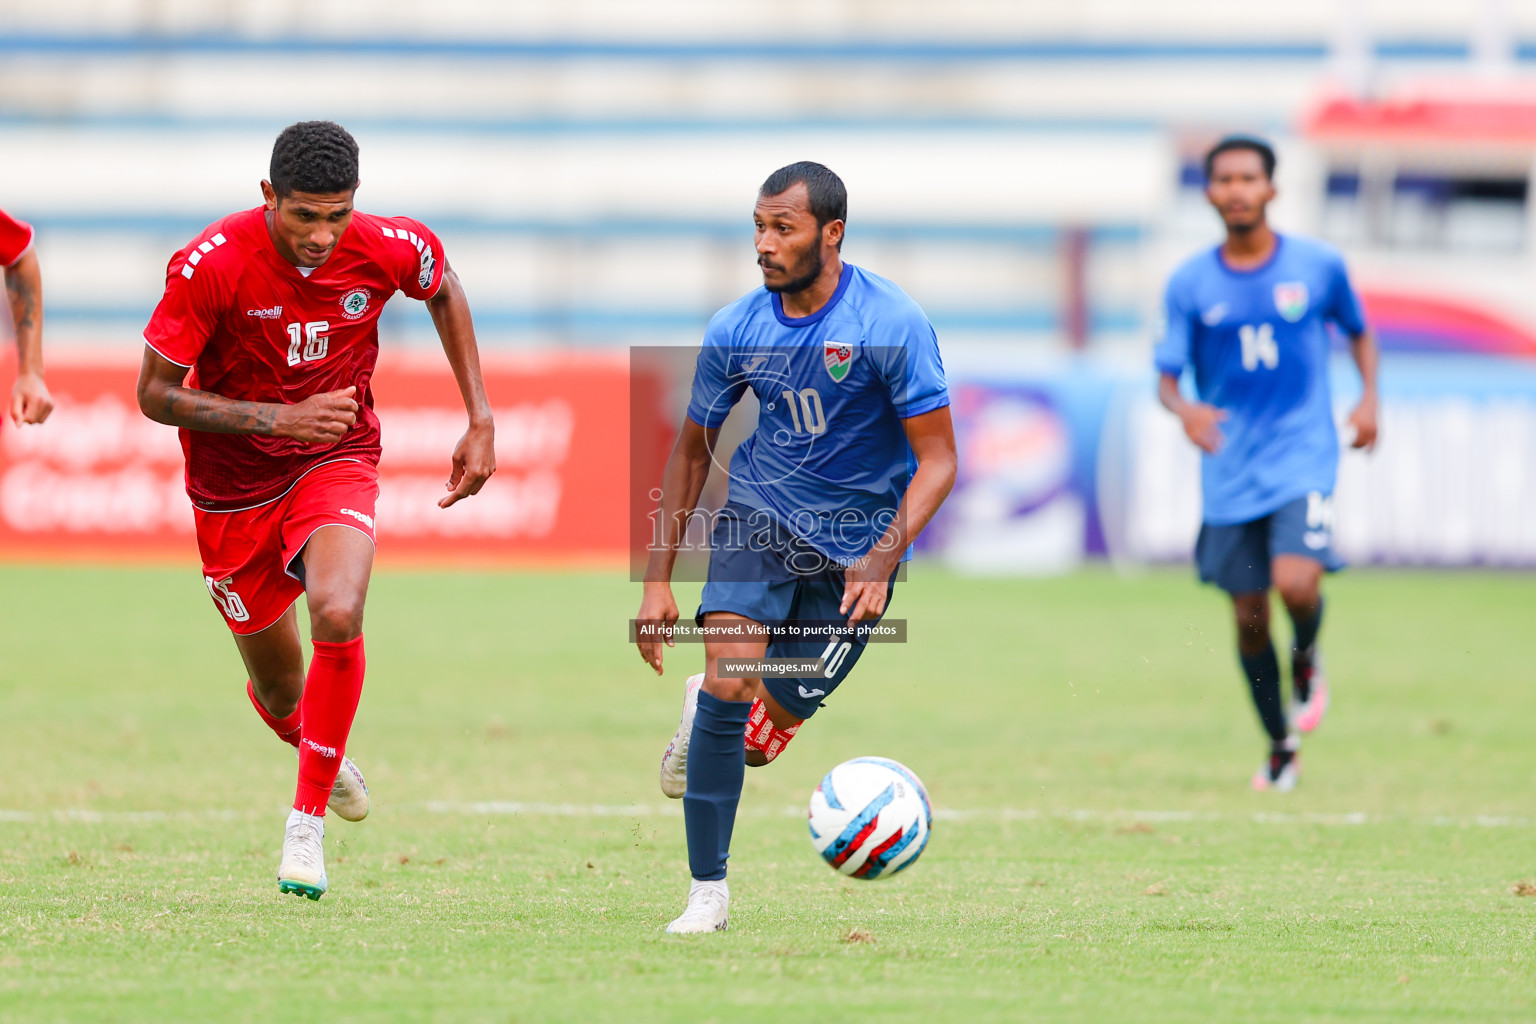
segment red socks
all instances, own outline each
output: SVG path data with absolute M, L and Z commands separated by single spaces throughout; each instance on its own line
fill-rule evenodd
M 303 728 L 299 746 L 299 772 L 294 808 L 309 814 L 323 816 L 338 772 L 363 685 L 365 666 L 363 636 L 344 643 L 312 641 L 313 653 L 298 713 L 302 716 Z
M 252 682 L 248 680 L 247 691 L 250 701 L 263 722 L 282 740 L 292 746 L 298 747 L 300 741 L 301 725 L 301 708 L 295 708 L 294 712 L 284 718 L 277 718 L 267 711 L 255 695 Z

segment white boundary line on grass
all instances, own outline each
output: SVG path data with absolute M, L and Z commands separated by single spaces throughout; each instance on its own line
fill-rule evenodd
M 1438 827 L 1536 828 L 1536 820 L 1521 817 L 1486 815 L 1456 817 L 1443 815 L 1427 816 L 1375 815 L 1364 812 L 1331 813 L 1313 812 L 1294 813 L 1260 812 L 1245 814 L 1189 811 L 995 808 L 977 809 L 935 808 L 934 818 L 941 821 L 1023 822 L 1048 821 L 1156 823 L 1246 821 L 1257 824 L 1360 826 L 1401 822 Z M 436 801 L 424 805 L 428 813 L 467 816 L 589 817 L 637 817 L 658 816 L 681 817 L 681 803 L 614 805 L 557 804 L 502 801 L 459 803 Z M 807 814 L 803 808 L 783 807 L 778 815 L 800 818 Z M 767 816 L 776 812 L 760 807 L 753 816 Z
M 36 812 L 0 809 L 0 823 L 28 823 L 47 820 L 62 824 L 75 823 L 98 824 L 155 824 L 175 821 L 179 822 L 200 823 L 212 821 L 233 821 L 252 817 L 254 812 L 240 812 L 231 810 L 183 811 L 172 812 L 160 811 L 133 811 L 107 812 L 82 809 L 62 809 L 49 812 Z
M 1228 813 L 1208 811 L 989 808 L 983 809 L 938 808 L 933 812 L 936 820 L 951 822 L 1113 822 L 1159 824 L 1221 822 L 1285 825 L 1361 826 L 1402 823 L 1433 827 L 1526 829 L 1536 827 L 1536 819 L 1493 815 L 1448 816 L 1444 815 L 1386 815 L 1365 813 L 1277 812 Z M 582 804 L 505 801 L 459 802 L 436 801 L 399 807 L 400 812 L 467 817 L 537 817 L 612 818 L 681 817 L 681 802 L 662 804 Z M 0 823 L 115 824 L 140 825 L 166 823 L 253 820 L 268 816 L 256 810 L 156 811 L 97 811 L 81 809 L 62 809 L 46 812 L 0 809 Z M 748 807 L 742 817 L 804 817 L 805 809 L 792 807 L 778 809 Z

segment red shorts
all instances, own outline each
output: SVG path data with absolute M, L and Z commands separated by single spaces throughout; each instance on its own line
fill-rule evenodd
M 207 589 L 233 633 L 246 635 L 258 632 L 275 623 L 304 591 L 300 555 L 312 535 L 323 526 L 338 525 L 358 530 L 375 542 L 374 514 L 379 491 L 377 467 L 356 460 L 324 464 L 304 474 L 283 496 L 255 508 L 233 512 L 209 512 L 194 508 L 196 531 Z

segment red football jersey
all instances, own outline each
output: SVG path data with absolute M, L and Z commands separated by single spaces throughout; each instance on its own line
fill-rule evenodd
M 16 219 L 0 209 L 0 267 L 11 267 L 17 262 L 32 244 L 34 232 L 32 226 L 24 222 Z
M 381 436 L 370 384 L 378 353 L 377 320 L 385 303 L 397 290 L 419 300 L 434 296 L 441 284 L 445 266 L 440 240 L 422 224 L 409 218 L 384 218 L 358 212 L 324 264 L 306 276 L 278 253 L 269 235 L 263 207 L 227 216 L 209 227 L 169 261 L 165 292 L 144 333 L 147 344 L 167 359 L 191 368 L 188 386 L 237 400 L 294 404 L 316 394 L 357 386 L 358 420 L 342 440 L 333 444 L 308 443 L 279 437 L 181 430 L 189 495 L 198 507 L 215 512 L 254 507 L 279 497 L 305 472 L 323 463 L 347 459 L 378 463 Z

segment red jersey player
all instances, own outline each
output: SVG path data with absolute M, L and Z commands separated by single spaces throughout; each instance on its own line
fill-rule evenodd
M 5 285 L 13 323 L 17 348 L 17 376 L 13 385 L 8 412 L 13 424 L 42 423 L 52 411 L 53 404 L 43 379 L 41 330 L 42 318 L 40 269 L 33 247 L 33 227 L 0 210 L 0 267 L 4 268 Z
M 327 890 L 322 844 L 326 806 L 353 821 L 368 813 L 367 789 L 360 774 L 344 753 L 364 678 L 363 609 L 372 566 L 380 432 L 370 383 L 378 352 L 377 319 L 385 302 L 396 290 L 426 302 L 464 399 L 470 423 L 454 451 L 443 508 L 477 492 L 494 471 L 493 430 L 466 296 L 432 232 L 417 221 L 354 212 L 358 147 L 349 133 L 332 122 L 303 122 L 284 129 L 274 147 L 262 207 L 233 214 L 210 226 L 169 261 L 166 291 L 145 332 L 147 345 L 138 385 L 139 406 L 150 419 L 180 427 L 205 584 L 232 632 L 250 677 L 246 688 L 257 714 L 278 736 L 299 749 L 298 785 L 283 844 L 278 888 L 317 899 Z M 306 595 L 314 649 L 306 675 L 294 604 Z

